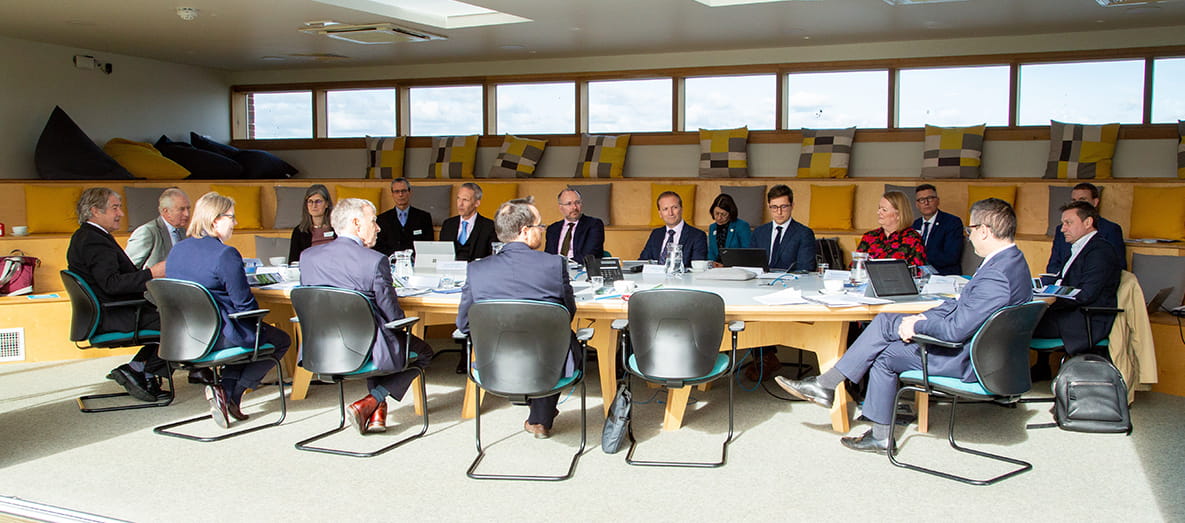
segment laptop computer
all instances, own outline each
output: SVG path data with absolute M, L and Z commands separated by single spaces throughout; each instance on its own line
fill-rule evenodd
M 1164 303 L 1167 299 L 1170 293 L 1173 291 L 1174 287 L 1167 287 L 1159 290 L 1155 296 L 1151 299 L 1147 305 L 1147 310 L 1148 314 L 1153 314 L 1161 311 Z M 1169 309 L 1163 309 L 1167 311 Z
M 415 252 L 414 270 L 435 270 L 437 263 L 455 261 L 455 251 L 453 242 L 449 241 L 415 241 L 413 244 Z
M 898 299 L 906 299 L 917 298 L 919 291 L 914 281 L 913 274 L 905 260 L 895 259 L 874 259 L 865 263 L 869 277 L 869 293 L 873 296 L 881 298 Z
M 732 267 L 736 266 L 745 267 L 760 267 L 764 271 L 768 271 L 768 256 L 765 250 L 761 248 L 726 248 L 721 250 L 720 254 L 721 264 L 726 267 Z

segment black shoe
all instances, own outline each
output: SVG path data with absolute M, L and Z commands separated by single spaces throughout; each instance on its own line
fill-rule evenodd
M 831 408 L 834 400 L 834 390 L 822 387 L 818 382 L 816 377 L 808 378 L 804 380 L 792 380 L 778 375 L 775 380 L 781 388 L 798 398 L 809 401 L 826 408 Z
M 211 385 L 215 384 L 215 376 L 213 370 L 207 367 L 208 368 L 201 368 L 190 370 L 187 380 L 189 384 Z
M 146 391 L 150 394 L 154 396 L 156 401 L 162 401 L 167 399 L 171 396 L 171 392 L 165 391 L 161 388 L 161 377 L 151 377 L 146 380 Z
M 114 380 L 120 385 L 133 397 L 139 400 L 147 402 L 154 402 L 158 401 L 156 395 L 149 392 L 147 383 L 143 373 L 135 371 L 128 364 L 124 364 L 110 371 L 109 377 Z
M 1030 374 L 1031 382 L 1035 383 L 1044 381 L 1048 381 L 1053 378 L 1051 368 L 1048 363 L 1043 365 L 1039 363 L 1030 368 Z M 1040 354 L 1039 357 L 1043 357 Z
M 841 438 L 841 443 L 847 448 L 859 451 L 881 454 L 886 454 L 888 447 L 888 439 L 878 440 L 873 437 L 871 428 L 858 438 L 854 437 L 845 437 Z
M 458 362 L 455 369 L 456 374 L 462 375 L 466 374 L 468 362 L 468 358 L 466 358 L 463 354 L 461 358 Z

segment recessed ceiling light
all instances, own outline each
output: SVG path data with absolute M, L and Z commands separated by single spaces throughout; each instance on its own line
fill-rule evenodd
M 788 0 L 694 0 L 697 2 L 710 7 L 718 7 L 742 5 L 765 3 L 781 2 L 790 1 Z
M 895 6 L 914 5 L 919 5 L 941 3 L 967 1 L 965 0 L 883 0 L 888 4 Z
M 532 21 L 529 19 L 454 0 L 313 0 L 319 3 L 361 11 L 440 28 L 449 29 L 507 24 Z
M 264 56 L 260 58 L 260 60 L 265 61 L 284 61 L 285 59 L 284 57 L 278 56 Z

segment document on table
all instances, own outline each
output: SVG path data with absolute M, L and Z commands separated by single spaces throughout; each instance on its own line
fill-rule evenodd
M 960 276 L 952 276 L 932 275 L 922 290 L 920 294 L 939 294 L 952 295 L 956 294 L 956 282 L 961 282 L 965 284 L 968 280 Z
M 772 293 L 754 297 L 756 301 L 765 305 L 792 305 L 805 304 L 808 302 L 803 298 L 801 290 L 790 288 L 789 288 Z
M 819 303 L 829 307 L 837 308 L 867 305 L 876 305 L 894 303 L 887 299 L 847 294 L 818 294 L 816 295 L 808 294 L 803 297 L 809 301 Z
M 261 286 L 260 289 L 271 290 L 290 290 L 300 285 L 300 281 L 284 281 L 280 282 Z

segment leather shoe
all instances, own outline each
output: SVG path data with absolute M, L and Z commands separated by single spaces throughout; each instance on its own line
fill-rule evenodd
M 378 433 L 386 431 L 387 404 L 386 401 L 379 403 L 370 417 L 366 427 L 366 433 Z
M 242 412 L 240 406 L 237 404 L 227 402 L 226 407 L 227 413 L 236 420 L 241 421 L 247 420 L 250 416 Z
M 780 387 L 789 393 L 801 399 L 809 401 L 826 408 L 832 408 L 834 397 L 834 390 L 824 388 L 818 382 L 816 377 L 808 378 L 804 380 L 792 380 L 779 376 L 774 379 Z
M 533 434 L 535 439 L 548 439 L 550 436 L 550 430 L 546 428 L 541 424 L 530 424 L 529 421 L 524 421 L 524 430 L 529 433 Z
M 127 364 L 123 364 L 111 371 L 108 376 L 120 385 L 133 397 L 139 400 L 147 402 L 154 402 L 158 401 L 156 395 L 149 392 L 147 382 L 143 373 L 135 371 Z
M 888 447 L 888 439 L 878 440 L 873 437 L 871 428 L 859 437 L 845 437 L 841 438 L 841 443 L 847 448 L 859 451 L 881 454 L 886 454 Z
M 187 380 L 189 384 L 212 385 L 216 384 L 213 370 L 207 367 L 208 368 L 201 368 L 190 370 Z
M 222 387 L 215 385 L 206 386 L 205 394 L 210 406 L 211 417 L 217 425 L 223 428 L 229 428 L 230 424 L 226 397 Z
M 161 401 L 169 399 L 171 395 L 171 392 L 162 390 L 161 385 L 161 377 L 150 377 L 146 379 L 146 390 L 149 394 L 153 395 L 156 401 Z
M 369 394 L 367 396 L 347 406 L 347 418 L 352 426 L 361 434 L 365 434 L 369 419 L 377 408 L 379 404 L 378 400 Z

